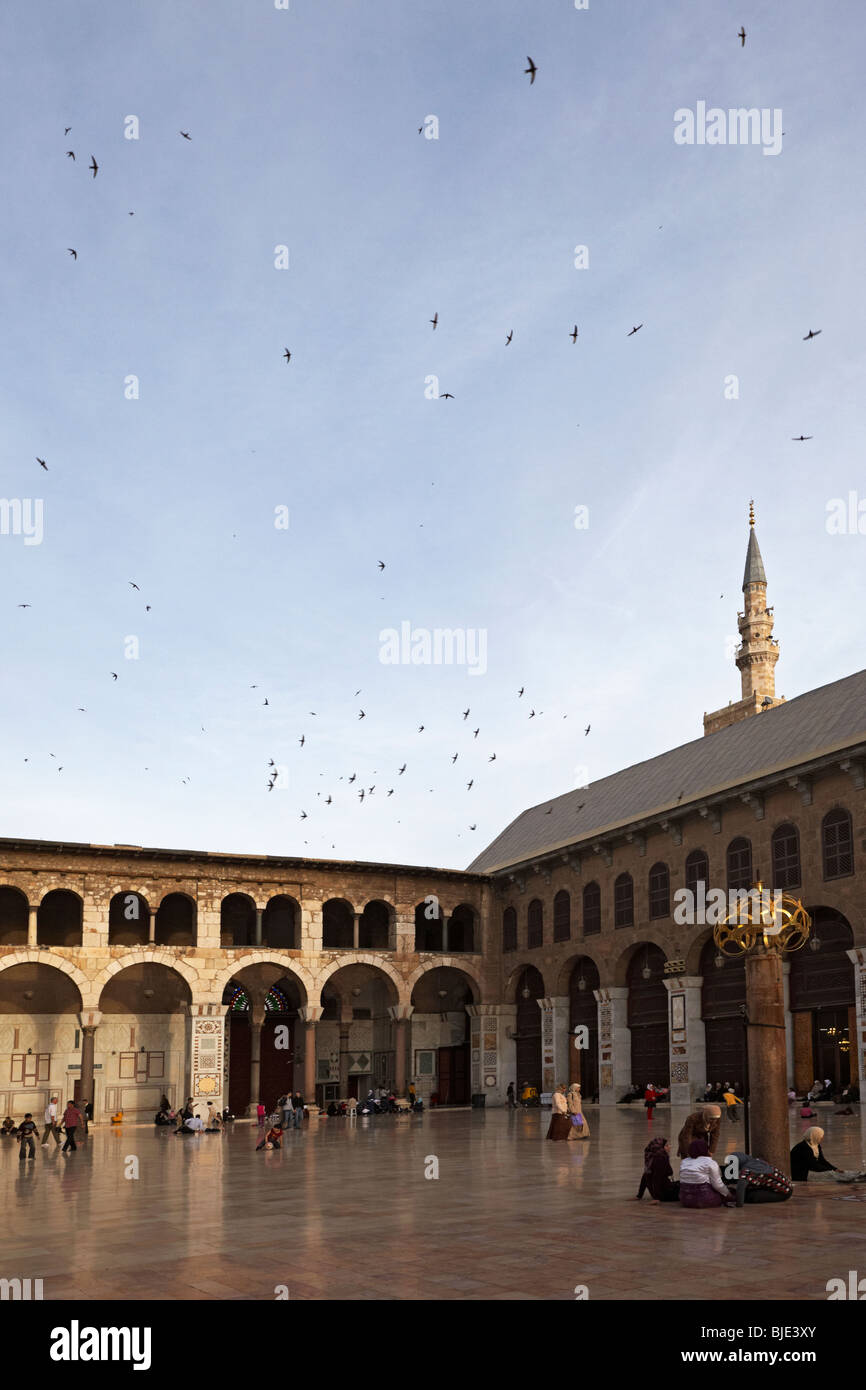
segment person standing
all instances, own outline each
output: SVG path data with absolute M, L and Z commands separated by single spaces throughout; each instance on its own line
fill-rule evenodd
M 567 1107 L 570 1123 L 569 1140 L 586 1139 L 590 1138 L 590 1130 L 584 1114 L 581 1090 L 579 1083 L 574 1082 L 569 1088 L 567 1094 Z
M 260 1101 L 259 1101 L 256 1108 L 257 1118 L 257 1124 L 259 1128 L 264 1128 L 266 1112 L 264 1104 Z
M 551 1109 L 551 1119 L 546 1138 L 553 1141 L 568 1140 L 570 1136 L 571 1121 L 567 1111 L 566 1089 L 564 1083 L 560 1083 L 556 1088 L 552 1096 Z
M 44 1113 L 44 1118 L 45 1126 L 42 1137 L 42 1146 L 47 1147 L 49 1134 L 53 1137 L 57 1146 L 60 1144 L 60 1138 L 57 1126 L 58 1114 L 57 1097 L 51 1097 Z
M 506 1095 L 507 1104 L 508 1108 L 517 1108 L 517 1105 L 515 1097 L 515 1086 L 513 1081 L 508 1084 Z
M 706 1142 L 709 1155 L 714 1155 L 718 1142 L 721 1124 L 721 1109 L 716 1103 L 704 1107 L 700 1110 L 689 1115 L 678 1137 L 677 1156 L 681 1159 L 688 1159 L 690 1146 L 693 1140 L 702 1139 Z
M 648 1121 L 652 1121 L 654 1107 L 655 1107 L 659 1093 L 652 1083 L 647 1083 L 644 1095 L 644 1102 L 647 1112 L 647 1117 Z
M 293 1106 L 290 1092 L 283 1096 L 281 1104 L 282 1116 L 282 1129 L 285 1133 L 290 1127 L 292 1122 Z
M 300 1092 L 296 1091 L 292 1099 L 294 1126 L 295 1129 L 301 1128 L 304 1114 L 304 1099 Z
M 33 1120 L 31 1112 L 26 1112 L 24 1119 L 18 1129 L 19 1155 L 19 1161 L 25 1161 L 25 1156 L 35 1160 L 35 1136 L 38 1132 L 38 1127 Z M 29 1154 L 25 1155 L 25 1145 L 29 1150 Z
M 75 1133 L 76 1129 L 81 1123 L 82 1117 L 80 1112 L 71 1099 L 67 1104 L 63 1119 L 63 1123 L 66 1134 L 66 1138 L 62 1150 L 65 1153 L 76 1150 Z

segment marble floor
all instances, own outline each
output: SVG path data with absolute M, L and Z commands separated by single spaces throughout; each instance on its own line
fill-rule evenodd
M 238 1122 L 226 1136 L 184 1138 L 148 1125 L 100 1126 L 67 1158 L 53 1147 L 37 1148 L 36 1159 L 19 1165 L 16 1142 L 0 1142 L 0 1189 L 3 1213 L 0 1278 L 42 1278 L 45 1300 L 273 1300 L 280 1285 L 292 1300 L 571 1300 L 582 1284 L 592 1300 L 826 1299 L 826 1280 L 866 1270 L 866 1184 L 801 1183 L 787 1204 L 699 1212 L 635 1201 L 648 1125 L 643 1108 L 588 1109 L 592 1140 L 562 1145 L 544 1142 L 549 1112 L 433 1111 L 421 1116 L 322 1121 L 287 1136 L 283 1151 L 257 1153 L 255 1126 Z M 840 1168 L 866 1168 L 866 1135 L 860 1115 L 836 1118 L 833 1107 L 821 1112 L 825 1152 Z M 650 1133 L 675 1135 L 687 1111 L 658 1109 Z M 742 1127 L 725 1121 L 719 1155 L 741 1145 Z M 792 1143 L 808 1125 L 791 1117 Z

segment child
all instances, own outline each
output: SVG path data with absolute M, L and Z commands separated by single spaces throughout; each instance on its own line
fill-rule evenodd
M 733 1089 L 728 1089 L 723 1092 L 723 1099 L 727 1107 L 728 1118 L 735 1123 L 737 1118 L 736 1106 L 744 1102 L 734 1094 Z
M 281 1149 L 282 1129 L 281 1124 L 276 1124 L 269 1129 L 263 1138 L 256 1147 L 256 1151 L 264 1149 Z

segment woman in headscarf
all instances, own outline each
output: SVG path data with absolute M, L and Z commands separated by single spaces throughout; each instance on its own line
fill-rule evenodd
M 791 1165 L 791 1175 L 794 1181 L 807 1181 L 810 1172 L 840 1171 L 825 1158 L 821 1145 L 825 1133 L 821 1128 L 812 1126 L 807 1130 L 802 1140 L 791 1149 L 790 1157 Z
M 688 1157 L 682 1160 L 680 1171 L 679 1201 L 683 1206 L 694 1209 L 735 1205 L 735 1197 L 724 1184 L 718 1164 L 709 1154 L 707 1143 L 702 1139 L 695 1139 L 690 1144 Z
M 648 1191 L 654 1201 L 659 1202 L 678 1200 L 680 1185 L 674 1180 L 669 1156 L 670 1148 L 669 1141 L 663 1137 L 656 1137 L 647 1144 L 644 1151 L 645 1165 L 636 1200 L 641 1200 L 644 1191 Z
M 570 1126 L 569 1139 L 588 1139 L 590 1135 L 590 1129 L 582 1108 L 583 1104 L 580 1084 L 575 1082 L 569 1086 L 567 1094 L 567 1110 L 570 1120 Z
M 787 1200 L 793 1194 L 793 1183 L 783 1172 L 761 1158 L 736 1151 L 725 1158 L 725 1180 L 730 1189 L 736 1193 L 736 1203 L 739 1208 L 746 1204 L 760 1204 Z M 735 1177 L 728 1176 L 730 1160 L 736 1160 Z
M 689 1115 L 678 1137 L 677 1155 L 681 1160 L 689 1157 L 689 1147 L 693 1139 L 703 1139 L 707 1144 L 710 1156 L 714 1155 L 718 1142 L 721 1124 L 721 1110 L 719 1105 L 710 1104 Z
M 567 1112 L 566 1089 L 564 1083 L 560 1083 L 555 1090 L 552 1096 L 552 1110 L 550 1123 L 546 1138 L 553 1141 L 568 1140 L 570 1136 L 571 1124 L 570 1118 Z

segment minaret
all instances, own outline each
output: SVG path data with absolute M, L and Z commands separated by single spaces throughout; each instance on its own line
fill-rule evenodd
M 738 614 L 738 626 L 741 642 L 736 654 L 736 663 L 741 675 L 742 699 L 704 717 L 704 734 L 714 733 L 730 724 L 773 707 L 784 700 L 775 696 L 775 666 L 779 656 L 778 641 L 773 636 L 773 610 L 766 605 L 767 580 L 755 529 L 754 503 L 750 501 L 749 522 L 749 536 L 743 582 L 744 611 Z

